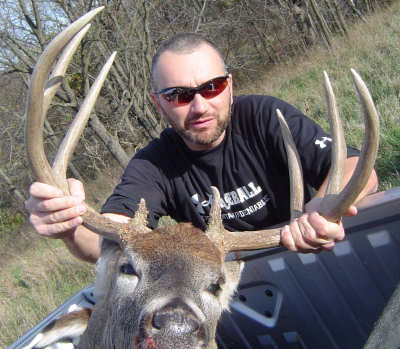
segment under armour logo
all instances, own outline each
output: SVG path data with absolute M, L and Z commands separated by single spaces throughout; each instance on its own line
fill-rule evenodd
M 203 215 L 205 214 L 205 212 L 203 208 L 204 207 L 210 206 L 212 201 L 212 195 L 211 195 L 207 193 L 208 199 L 200 202 L 199 196 L 196 192 L 191 198 L 192 202 L 196 208 L 199 213 Z
M 325 148 L 327 146 L 326 143 L 327 142 L 332 142 L 332 139 L 329 137 L 322 137 L 320 141 L 318 138 L 315 142 L 315 144 L 320 146 L 321 149 Z

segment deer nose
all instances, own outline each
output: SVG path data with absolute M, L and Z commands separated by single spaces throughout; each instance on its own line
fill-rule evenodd
M 160 330 L 165 331 L 171 335 L 176 336 L 183 336 L 193 334 L 200 330 L 201 325 L 200 321 L 194 313 L 189 306 L 179 299 L 174 299 L 153 314 L 152 323 L 153 328 Z

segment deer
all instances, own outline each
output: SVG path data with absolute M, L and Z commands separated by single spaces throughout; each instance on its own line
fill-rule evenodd
M 279 246 L 281 227 L 256 231 L 229 231 L 225 229 L 221 218 L 220 197 L 218 190 L 212 186 L 213 201 L 207 228 L 205 232 L 188 222 L 158 227 L 153 230 L 147 227 L 147 210 L 145 200 L 141 200 L 134 217 L 127 224 L 117 223 L 106 218 L 86 203 L 87 210 L 83 215 L 83 225 L 101 236 L 101 256 L 97 264 L 97 275 L 95 287 L 98 300 L 93 309 L 81 309 L 65 315 L 51 323 L 32 342 L 27 348 L 43 348 L 63 338 L 79 338 L 78 348 L 105 348 L 170 349 L 217 348 L 216 333 L 217 324 L 222 312 L 229 309 L 229 302 L 239 283 L 243 262 L 239 260 L 226 261 L 227 253 L 236 251 L 265 249 Z M 58 149 L 52 166 L 48 163 L 43 144 L 43 125 L 50 103 L 62 81 L 71 58 L 89 28 L 90 22 L 104 7 L 100 7 L 89 12 L 74 22 L 52 40 L 39 58 L 32 75 L 26 106 L 26 144 L 27 154 L 33 174 L 38 181 L 57 186 L 68 194 L 66 170 L 75 147 L 81 135 L 116 53 L 111 55 L 97 77 Z M 338 222 L 346 210 L 357 198 L 372 171 L 377 154 L 379 134 L 379 118 L 369 91 L 360 76 L 352 69 L 353 79 L 362 105 L 365 123 L 365 135 L 360 158 L 354 175 L 341 191 L 346 145 L 334 94 L 328 75 L 324 72 L 324 83 L 333 140 L 332 163 L 328 188 L 320 209 L 321 214 L 331 221 Z M 303 213 L 303 182 L 299 157 L 289 129 L 281 112 L 277 109 L 289 161 L 291 197 L 290 201 L 291 219 L 298 217 Z

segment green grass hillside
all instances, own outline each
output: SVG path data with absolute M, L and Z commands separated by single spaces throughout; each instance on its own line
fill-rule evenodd
M 344 123 L 346 137 L 349 144 L 359 147 L 362 141 L 363 132 L 361 107 L 358 101 L 349 70 L 353 68 L 359 72 L 369 87 L 381 117 L 381 143 L 377 163 L 377 169 L 380 179 L 380 191 L 400 184 L 400 68 L 400 4 L 397 3 L 388 11 L 369 17 L 367 23 L 361 23 L 350 30 L 348 41 L 341 37 L 335 40 L 330 51 L 317 47 L 309 51 L 306 56 L 294 59 L 279 66 L 273 67 L 263 75 L 252 76 L 236 85 L 236 93 L 253 93 L 274 95 L 292 103 L 328 130 L 328 125 L 325 100 L 322 85 L 322 71 L 327 70 L 333 84 Z M 77 291 L 93 281 L 94 267 L 79 261 L 71 256 L 60 241 L 38 238 L 27 226 L 21 226 L 21 217 L 0 217 L 0 326 L 0 348 L 7 346 Z M 89 197 L 94 195 L 90 190 L 91 186 L 88 190 Z M 21 233 L 10 233 L 17 230 Z

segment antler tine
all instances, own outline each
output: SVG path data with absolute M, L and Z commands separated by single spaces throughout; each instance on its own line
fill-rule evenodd
M 211 186 L 213 200 L 211 205 L 210 214 L 209 220 L 207 228 L 206 233 L 210 240 L 212 240 L 221 250 L 225 249 L 224 245 L 226 241 L 224 236 L 225 230 L 223 225 L 221 216 L 220 199 L 220 194 L 217 188 L 213 186 Z
M 79 31 L 98 13 L 103 10 L 104 6 L 91 11 L 77 20 L 52 40 L 40 57 L 34 69 L 28 94 L 26 110 L 25 141 L 29 160 L 33 171 L 36 178 L 42 182 L 58 186 L 64 189 L 66 188 L 66 182 L 58 181 L 53 175 L 50 166 L 45 155 L 42 136 L 44 120 L 43 111 L 43 102 L 44 98 L 43 93 L 47 77 L 52 65 L 59 53 L 75 34 Z
M 333 89 L 326 71 L 323 72 L 324 78 L 324 87 L 326 95 L 326 99 L 328 108 L 328 113 L 330 124 L 331 135 L 333 139 L 332 146 L 332 159 L 329 178 L 325 196 L 326 197 L 332 194 L 338 194 L 342 187 L 345 167 L 345 161 L 347 157 L 347 149 L 342 126 Z
M 295 144 L 292 135 L 286 122 L 280 110 L 278 108 L 276 111 L 280 124 L 285 146 L 288 159 L 289 174 L 290 180 L 290 205 L 291 215 L 290 213 L 291 220 L 300 217 L 303 212 L 304 200 L 304 188 L 302 172 L 300 158 Z
M 85 36 L 90 28 L 91 24 L 89 23 L 82 28 L 70 41 L 66 47 L 64 48 L 55 65 L 48 79 L 45 90 L 43 104 L 42 117 L 45 118 L 51 102 L 55 95 L 57 90 L 60 86 L 65 75 L 69 63 L 82 40 Z
M 379 141 L 379 117 L 371 96 L 367 87 L 361 78 L 354 69 L 351 69 L 353 80 L 355 84 L 363 110 L 365 129 L 363 144 L 360 157 L 355 170 L 350 180 L 342 191 L 338 195 L 334 196 L 328 195 L 323 201 L 320 213 L 325 217 L 331 220 L 338 221 L 352 203 L 353 204 L 367 183 L 373 169 L 377 153 Z
M 86 125 L 99 93 L 115 58 L 117 52 L 113 52 L 101 70 L 98 76 L 90 89 L 81 106 L 79 111 L 75 117 L 57 151 L 53 166 L 53 174 L 55 178 L 59 178 L 66 184 L 66 175 L 68 163 Z M 124 240 L 122 237 L 126 232 L 128 228 L 124 225 L 116 225 L 103 217 L 93 209 L 85 202 L 88 211 L 82 215 L 85 226 L 91 230 L 109 239 L 115 240 L 120 243 Z
M 53 172 L 56 177 L 63 177 L 64 181 L 66 180 L 66 174 L 68 163 L 86 125 L 104 82 L 116 56 L 116 52 L 113 52 L 109 58 L 91 87 L 81 106 L 79 111 L 75 117 L 58 149 L 56 157 L 53 166 Z

